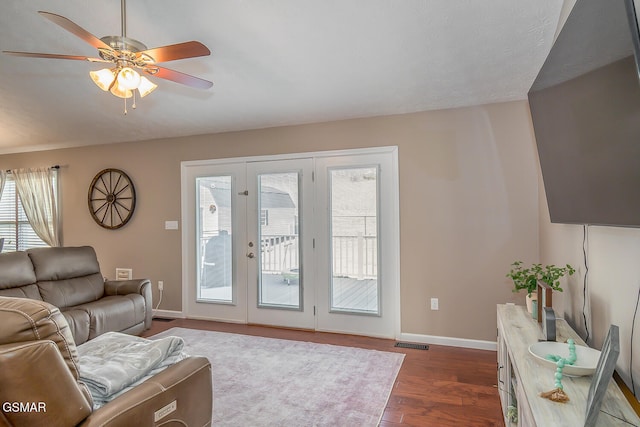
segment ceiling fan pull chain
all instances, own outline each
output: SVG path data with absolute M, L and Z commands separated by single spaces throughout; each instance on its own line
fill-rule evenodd
M 127 98 L 123 98 L 124 100 L 124 115 L 127 115 Z
M 136 109 L 136 90 L 132 90 L 133 98 L 132 108 L 135 109 Z

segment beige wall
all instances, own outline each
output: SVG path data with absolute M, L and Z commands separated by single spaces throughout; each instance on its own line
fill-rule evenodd
M 89 245 L 96 247 L 104 276 L 113 277 L 116 267 L 132 267 L 136 276 L 165 281 L 165 294 L 160 309 L 181 311 L 181 231 L 164 230 L 164 220 L 180 220 L 180 161 L 395 145 L 399 147 L 401 246 L 401 282 L 402 332 L 494 341 L 496 328 L 495 303 L 521 300 L 523 296 L 513 295 L 505 274 L 513 260 L 538 261 L 538 174 L 529 111 L 525 101 L 469 108 L 239 132 L 8 155 L 0 156 L 0 167 L 4 169 L 60 164 L 64 245 Z M 136 211 L 130 223 L 119 230 L 105 230 L 97 226 L 90 217 L 86 201 L 88 186 L 96 172 L 109 167 L 122 169 L 130 175 L 136 187 L 138 198 Z M 428 311 L 430 297 L 440 298 L 440 311 Z

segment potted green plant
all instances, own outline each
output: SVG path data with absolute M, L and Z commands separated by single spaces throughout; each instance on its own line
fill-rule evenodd
M 563 290 L 560 284 L 560 279 L 568 274 L 570 277 L 576 271 L 569 263 L 564 267 L 559 267 L 553 264 L 542 266 L 542 264 L 534 264 L 530 267 L 524 267 L 522 261 L 517 261 L 511 264 L 511 271 L 505 276 L 512 279 L 514 284 L 513 292 L 518 292 L 524 288 L 527 292 L 527 310 L 532 313 L 532 302 L 537 296 L 536 292 L 539 281 L 543 282 L 554 290 L 562 292 Z

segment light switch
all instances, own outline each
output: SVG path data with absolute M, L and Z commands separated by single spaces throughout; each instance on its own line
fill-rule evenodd
M 178 230 L 178 221 L 165 221 L 165 230 Z

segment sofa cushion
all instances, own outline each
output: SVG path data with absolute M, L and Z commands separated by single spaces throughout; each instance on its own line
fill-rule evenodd
M 68 323 L 76 344 L 77 345 L 81 344 L 89 340 L 90 322 L 89 314 L 84 310 L 73 308 L 62 310 L 62 313 Z
M 10 297 L 25 298 L 33 299 L 42 301 L 38 286 L 35 284 L 30 284 L 19 287 L 4 289 L 0 289 L 0 296 Z
M 99 299 L 104 295 L 103 277 L 98 273 L 89 276 L 79 277 L 69 279 L 50 281 L 40 281 L 37 283 L 42 299 L 62 309 L 84 303 L 95 301 Z
M 20 287 L 22 286 L 36 283 L 36 277 L 32 263 L 26 252 L 7 252 L 0 254 L 0 270 L 2 273 L 0 276 L 0 290 Z M 38 297 L 37 299 L 42 299 Z
M 41 248 L 34 248 L 27 250 L 35 271 L 37 281 L 48 281 L 59 280 L 91 275 L 95 273 L 100 273 L 100 270 L 96 254 L 93 248 L 88 246 L 80 247 L 63 247 Z
M 42 299 L 62 309 L 80 304 L 94 301 L 102 297 L 104 293 L 104 280 L 101 274 L 95 251 L 91 246 L 78 247 L 36 248 L 26 251 L 33 265 L 37 282 Z
M 111 331 L 120 332 L 140 323 L 144 324 L 146 312 L 144 298 L 138 294 L 126 294 L 128 295 L 108 296 L 104 297 L 97 301 L 79 305 L 73 309 L 86 311 L 89 316 L 89 339 L 92 339 L 106 332 Z

